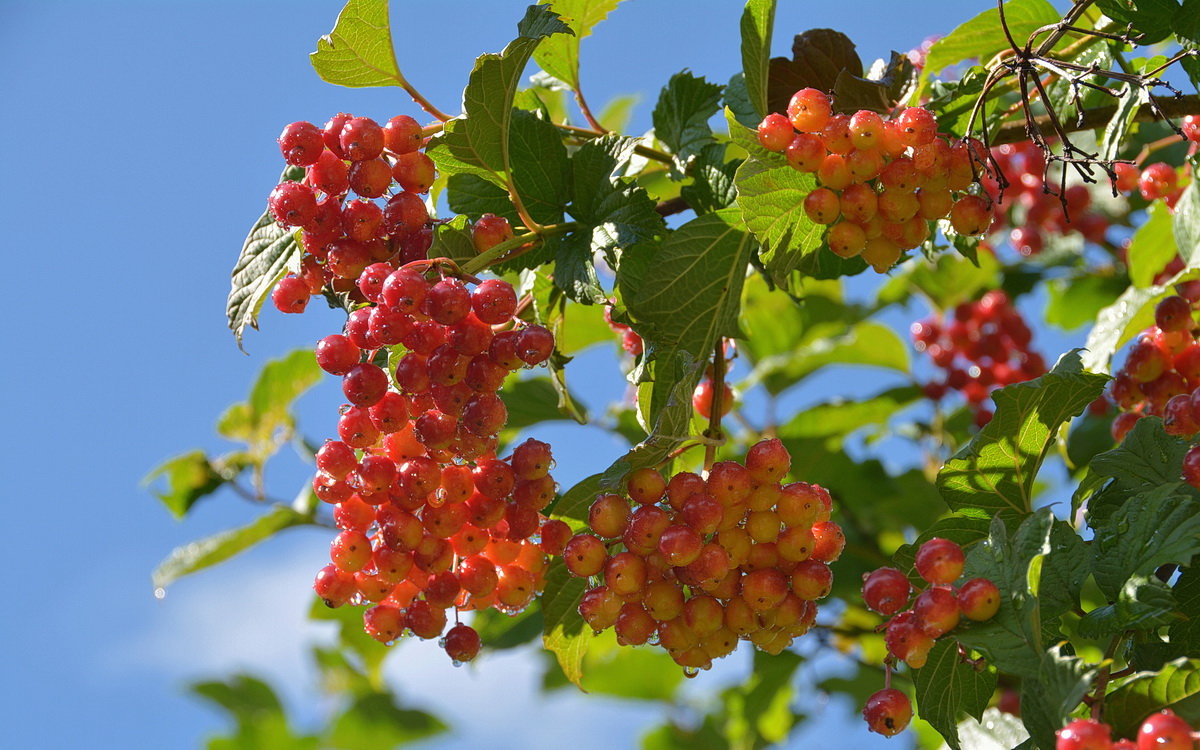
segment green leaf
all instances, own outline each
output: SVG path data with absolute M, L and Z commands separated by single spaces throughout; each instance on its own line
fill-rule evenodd
M 1200 653 L 1200 569 L 1193 567 L 1186 567 L 1171 591 L 1177 603 L 1180 618 L 1168 628 L 1170 643 L 1186 655 Z
M 361 671 L 371 679 L 379 679 L 383 663 L 394 647 L 389 647 L 368 635 L 363 628 L 362 610 L 356 607 L 345 606 L 330 608 L 319 598 L 313 595 L 307 617 L 313 621 L 337 623 L 337 643 L 343 651 L 353 652 L 356 663 L 361 663 Z
M 1045 312 L 1046 322 L 1065 331 L 1072 331 L 1088 323 L 1095 322 L 1101 310 L 1114 302 L 1126 288 L 1125 282 L 1117 276 L 1089 274 L 1072 278 L 1051 280 L 1046 283 L 1048 299 Z
M 617 273 L 617 283 L 635 329 L 645 341 L 648 358 L 655 361 L 654 384 L 649 411 L 651 423 L 657 421 L 674 385 L 684 379 L 679 357 L 682 352 L 695 361 L 705 361 L 721 337 L 739 337 L 738 316 L 742 287 L 753 241 L 742 228 L 735 209 L 726 209 L 698 217 L 682 225 L 657 246 L 638 246 L 638 253 L 629 252 Z
M 551 225 L 561 222 L 570 192 L 570 167 L 566 148 L 557 128 L 551 123 L 541 119 L 532 113 L 517 110 L 513 112 L 510 133 L 511 167 L 515 189 L 534 221 L 544 225 Z
M 693 178 L 693 183 L 682 186 L 680 193 L 694 212 L 699 215 L 729 207 L 736 201 L 737 193 L 733 178 L 740 161 L 723 162 L 726 148 L 723 144 L 710 144 L 700 152 L 689 166 L 688 172 Z
M 591 34 L 592 29 L 617 7 L 619 0 L 541 0 L 547 5 L 567 24 L 573 33 L 552 36 L 540 45 L 534 54 L 534 59 L 542 69 L 574 90 L 579 89 L 579 50 L 582 39 Z
M 1152 44 L 1161 41 L 1170 35 L 1176 15 L 1182 14 L 1178 0 L 1099 0 L 1096 5 L 1110 18 L 1122 26 L 1131 25 L 1139 44 Z
M 1162 202 L 1154 202 L 1147 211 L 1147 220 L 1137 230 L 1132 237 L 1128 250 L 1128 261 L 1130 278 L 1134 286 L 1141 288 L 1153 287 L 1154 279 L 1178 253 L 1173 230 L 1172 213 Z
M 1180 483 L 1180 469 L 1183 459 L 1189 448 L 1189 442 L 1165 433 L 1158 417 L 1146 417 L 1138 421 L 1119 446 L 1098 455 L 1091 461 L 1090 470 L 1096 477 L 1113 480 L 1088 502 L 1088 517 L 1090 525 L 1106 522 L 1113 512 L 1131 496 L 1169 487 L 1178 494 L 1189 494 L 1197 498 L 1196 492 Z M 1076 493 L 1075 508 L 1085 498 L 1085 493 Z
M 1132 285 L 1123 292 L 1118 299 L 1099 313 L 1094 326 L 1088 335 L 1083 359 L 1085 368 L 1093 372 L 1108 372 L 1112 358 L 1116 351 L 1138 333 L 1154 323 L 1154 307 L 1163 298 L 1174 293 L 1174 282 L 1196 275 L 1191 272 L 1185 272 L 1182 277 L 1170 280 L 1166 284 L 1142 288 Z
M 1124 585 L 1130 578 L 1151 576 L 1160 565 L 1171 563 L 1187 565 L 1200 548 L 1200 504 L 1188 497 L 1172 494 L 1170 486 L 1130 499 L 1103 524 L 1096 527 L 1094 572 L 1097 585 L 1110 600 L 1116 600 Z
M 390 693 L 373 693 L 358 698 L 344 711 L 334 719 L 328 735 L 328 747 L 340 750 L 386 750 L 445 732 L 449 728 L 439 718 L 425 711 L 401 708 Z
M 780 393 L 822 368 L 833 365 L 850 365 L 869 366 L 907 372 L 909 366 L 908 347 L 892 329 L 880 323 L 865 321 L 850 328 L 843 334 L 802 344 L 793 351 L 760 360 L 748 379 L 747 386 L 761 382 L 773 393 Z
M 746 225 L 761 244 L 760 259 L 777 286 L 787 286 L 791 272 L 797 268 L 805 256 L 821 249 L 825 227 L 811 221 L 803 209 L 804 198 L 817 186 L 813 175 L 796 170 L 780 157 L 767 162 L 751 156 L 736 170 L 735 181 L 738 192 L 738 205 L 742 211 Z
M 228 712 L 235 723 L 234 734 L 210 738 L 206 746 L 211 750 L 318 750 L 318 737 L 296 735 L 289 725 L 281 703 L 273 690 L 267 683 L 246 674 L 235 674 L 226 682 L 201 682 L 191 685 L 191 691 L 197 696 L 212 703 Z
M 923 74 L 924 78 L 969 59 L 977 59 L 984 64 L 996 54 L 1011 47 L 1001 25 L 999 11 L 995 8 L 990 8 L 959 26 L 933 44 L 927 55 Z M 1036 29 L 1060 20 L 1059 12 L 1046 0 L 1008 0 L 1004 5 L 1004 14 L 1007 25 L 1014 39 L 1021 43 Z
M 1200 193 L 1193 182 L 1185 188 L 1175 207 L 1172 225 L 1175 244 L 1187 267 L 1195 267 L 1200 259 Z M 1151 204 L 1151 210 L 1161 210 L 1159 201 Z
M 1128 134 L 1142 100 L 1134 88 L 1130 87 L 1123 91 L 1113 115 L 1105 126 L 1101 140 L 1099 158 L 1109 160 L 1117 159 L 1121 148 Z
M 443 257 L 448 258 L 460 264 L 478 255 L 473 239 L 471 227 L 466 215 L 458 215 L 448 222 L 434 225 L 433 239 L 427 257 Z M 473 175 L 453 175 L 450 180 L 461 177 L 476 180 Z M 483 185 L 491 185 L 480 180 Z
M 507 218 L 512 226 L 518 226 L 521 222 L 506 190 L 490 181 L 476 174 L 466 173 L 451 174 L 447 181 L 447 202 L 452 212 L 466 216 L 473 222 L 486 213 L 490 213 Z
M 333 30 L 318 40 L 316 51 L 310 54 L 310 61 L 320 77 L 327 82 L 348 87 L 362 87 L 404 85 L 404 80 L 395 57 L 389 20 L 388 0 L 348 0 L 339 14 Z
M 668 147 L 681 167 L 707 145 L 712 142 L 712 131 L 707 122 L 720 108 L 722 86 L 710 83 L 685 70 L 672 76 L 661 92 L 652 114 L 655 136 Z
M 1063 717 L 1069 715 L 1081 701 L 1091 686 L 1095 672 L 1077 657 L 1065 654 L 1063 646 L 1057 646 L 1047 652 L 1042 653 L 1037 678 L 1021 680 L 1021 699 L 1022 719 L 1039 747 L 1049 748 L 1055 745 L 1055 732 L 1063 725 Z
M 261 371 L 251 391 L 249 402 L 254 427 L 259 430 L 267 429 L 286 420 L 290 420 L 289 413 L 291 405 L 300 395 L 319 382 L 323 374 L 311 350 L 302 349 L 293 351 L 284 357 L 268 362 Z
M 1096 608 L 1083 617 L 1078 624 L 1079 634 L 1087 638 L 1098 640 L 1130 630 L 1145 630 L 1156 629 L 1175 620 L 1176 602 L 1169 587 L 1155 576 L 1133 576 L 1123 585 L 1115 603 Z
M 219 563 L 274 535 L 284 529 L 310 522 L 309 518 L 286 506 L 275 505 L 267 512 L 248 525 L 219 533 L 201 540 L 176 548 L 155 570 L 152 576 L 153 585 L 157 588 L 164 588 L 177 579 Z
M 803 718 L 794 712 L 791 705 L 795 692 L 793 685 L 795 673 L 803 662 L 801 657 L 788 651 L 774 656 L 755 650 L 751 676 L 745 683 L 724 691 L 721 696 L 723 707 L 722 715 L 723 735 L 729 739 L 730 747 L 739 750 L 749 750 L 777 745 L 786 741 L 796 723 Z
M 614 631 L 610 629 L 597 636 L 588 638 L 588 647 L 584 657 L 581 687 L 585 692 L 634 700 L 670 702 L 684 677 L 682 671 L 663 650 L 621 647 L 617 643 Z M 544 688 L 552 689 L 570 684 L 558 672 L 548 670 L 544 677 Z
M 796 414 L 783 429 L 790 435 L 797 437 L 845 436 L 867 425 L 886 425 L 891 418 L 905 407 L 923 397 L 922 391 L 917 386 L 900 386 L 857 401 L 839 399 L 814 405 Z
M 152 491 L 166 506 L 175 518 L 182 519 L 199 499 L 212 493 L 225 483 L 226 479 L 213 467 L 204 451 L 197 450 L 166 460 L 145 477 L 142 484 L 148 484 L 159 477 L 167 477 L 167 491 Z
M 1191 725 L 1200 724 L 1200 659 L 1179 659 L 1165 665 L 1159 673 L 1143 673 L 1134 676 L 1106 696 L 1105 721 L 1111 725 L 1118 736 L 1134 736 L 1141 722 L 1150 714 L 1169 707 Z
M 1107 380 L 1105 376 L 1084 372 L 1078 350 L 1065 354 L 1049 373 L 1029 382 L 1012 385 L 994 392 L 995 417 L 944 465 L 936 482 L 950 509 L 979 508 L 995 513 L 1028 513 L 1032 507 L 1034 484 L 1038 470 L 1055 441 L 1059 428 L 1101 394 Z
M 634 107 L 639 103 L 640 97 L 634 94 L 615 97 L 606 104 L 597 117 L 602 126 L 613 132 L 622 132 L 626 130 L 632 117 Z
M 569 681 L 582 689 L 583 667 L 584 656 L 594 635 L 579 614 L 578 607 L 587 586 L 586 580 L 572 576 L 560 559 L 554 559 L 546 573 L 546 582 L 541 601 L 544 620 L 543 644 L 546 649 L 554 654 L 563 673 Z
M 981 291 L 998 287 L 1000 279 L 1000 266 L 994 255 L 987 253 L 980 255 L 978 265 L 957 254 L 942 253 L 932 260 L 919 256 L 905 264 L 884 283 L 878 294 L 880 303 L 904 303 L 912 293 L 921 294 L 935 309 L 943 311 L 950 310 L 959 304 L 975 298 Z
M 565 413 L 557 405 L 558 395 L 551 378 L 547 377 L 511 379 L 499 393 L 508 410 L 508 420 L 501 434 L 502 442 L 508 443 L 519 431 L 542 422 L 574 418 L 571 414 Z M 586 423 L 587 417 L 586 410 L 581 409 L 580 414 Z
M 996 688 L 997 676 L 994 667 L 986 666 L 978 670 L 964 662 L 960 657 L 957 643 L 952 639 L 943 639 L 931 650 L 926 665 L 914 672 L 914 683 L 919 716 L 934 726 L 953 750 L 958 750 L 960 745 L 957 727 L 960 716 L 965 713 L 980 719 Z
M 243 349 L 242 342 L 243 334 L 247 326 L 258 330 L 258 314 L 276 282 L 285 275 L 289 267 L 298 264 L 303 251 L 292 230 L 279 226 L 268 212 L 264 212 L 251 229 L 245 240 L 240 254 L 231 274 L 231 288 L 227 301 L 227 320 L 239 347 Z
M 486 648 L 492 650 L 501 650 L 513 648 L 532 642 L 543 633 L 544 623 L 541 610 L 540 601 L 535 599 L 533 603 L 520 613 L 511 616 L 492 608 L 477 611 L 471 624 L 477 632 Z
M 509 173 L 512 168 L 510 149 L 510 129 L 515 111 L 513 103 L 523 70 L 542 39 L 553 34 L 572 33 L 569 27 L 545 5 L 535 5 L 528 8 L 525 16 L 518 25 L 518 37 L 499 54 L 484 54 L 477 59 L 463 96 L 465 115 L 445 123 L 443 133 L 432 142 L 427 152 L 442 171 L 447 173 L 470 172 L 501 185 L 504 181 L 497 176 Z
M 759 119 L 763 118 L 770 111 L 767 107 L 767 91 L 770 55 L 776 7 L 776 0 L 747 0 L 740 22 L 742 70 L 745 88 L 750 103 Z

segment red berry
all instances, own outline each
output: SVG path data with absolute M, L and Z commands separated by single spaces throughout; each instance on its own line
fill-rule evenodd
M 1110 726 L 1092 719 L 1075 719 L 1056 732 L 1056 750 L 1111 750 L 1112 746 Z
M 911 107 L 904 110 L 896 120 L 899 140 L 908 146 L 917 147 L 931 143 L 935 140 L 937 132 L 937 122 L 933 113 L 929 110 L 922 107 Z
M 307 283 L 300 277 L 292 275 L 281 278 L 272 291 L 272 303 L 280 312 L 296 314 L 304 312 L 311 295 Z
M 295 166 L 308 166 L 315 163 L 325 149 L 321 130 L 311 123 L 303 121 L 291 123 L 284 128 L 278 140 L 283 157 L 288 164 Z
M 1162 331 L 1182 331 L 1192 328 L 1192 311 L 1190 302 L 1182 296 L 1172 295 L 1163 299 L 1155 308 L 1155 323 Z
M 346 603 L 353 597 L 357 590 L 353 574 L 342 570 L 332 563 L 319 570 L 314 583 L 314 590 L 327 606 L 334 608 Z
M 1138 179 L 1138 188 L 1143 198 L 1147 200 L 1154 200 L 1167 197 L 1175 190 L 1178 184 L 1178 175 L 1173 167 L 1163 162 L 1159 162 L 1147 166 L 1143 169 Z
M 377 159 L 382 153 L 384 145 L 384 137 L 382 129 L 374 120 L 364 117 L 353 117 L 346 121 L 338 136 L 338 142 L 346 158 L 352 161 L 363 161 Z
M 1168 709 L 1151 715 L 1142 723 L 1137 736 L 1137 750 L 1190 750 L 1194 747 L 1191 729 L 1188 723 Z
M 1182 477 L 1187 483 L 1200 490 L 1200 446 L 1192 446 L 1185 455 L 1182 464 Z
M 300 227 L 308 224 L 317 216 L 317 202 L 312 189 L 306 185 L 296 182 L 282 182 L 273 189 L 268 199 L 269 210 L 277 222 L 286 226 Z
M 759 125 L 757 129 L 758 140 L 763 147 L 771 151 L 780 152 L 784 151 L 792 140 L 794 133 L 792 124 L 783 114 L 773 113 L 766 116 Z
M 517 300 L 515 292 L 511 284 L 500 279 L 489 279 L 480 283 L 471 294 L 471 304 L 476 317 L 481 321 L 490 325 L 497 325 L 508 321 L 516 310 Z
M 967 581 L 958 591 L 958 606 L 963 615 L 969 619 L 977 621 L 986 621 L 995 615 L 1000 607 L 1001 597 L 998 587 L 991 581 L 985 578 L 977 578 Z
M 832 109 L 830 101 L 826 94 L 814 88 L 805 88 L 795 93 L 788 104 L 788 117 L 794 127 L 801 132 L 819 132 L 824 128 L 832 115 Z
M 911 585 L 907 577 L 900 571 L 894 568 L 884 567 L 876 570 L 866 576 L 862 590 L 864 601 L 869 609 L 886 616 L 896 614 L 906 607 L 910 597 Z
M 915 616 L 914 620 L 923 631 L 931 637 L 936 638 L 954 629 L 960 620 L 959 606 L 954 592 L 947 588 L 934 586 L 927 589 L 919 595 L 914 603 L 913 611 Z
M 692 401 L 694 409 L 703 418 L 710 420 L 715 399 L 715 387 L 713 381 L 706 379 L 699 384 L 694 392 Z M 728 384 L 724 384 L 720 401 L 720 416 L 725 416 L 731 410 L 733 403 L 733 392 Z
M 447 632 L 444 638 L 444 648 L 446 652 L 455 663 L 467 662 L 473 660 L 479 653 L 481 646 L 481 640 L 479 634 L 470 626 L 463 624 L 458 624 Z
M 397 155 L 391 170 L 392 177 L 403 190 L 414 193 L 425 193 L 429 191 L 436 177 L 437 172 L 433 161 L 425 154 L 418 151 Z
M 514 237 L 514 232 L 509 222 L 506 218 L 489 213 L 485 213 L 472 225 L 472 241 L 477 252 L 482 253 L 503 242 Z
M 384 144 L 387 150 L 395 154 L 405 154 L 415 151 L 421 147 L 421 125 L 413 118 L 406 115 L 399 115 L 390 119 L 382 129 Z
M 911 720 L 913 713 L 910 700 L 904 693 L 893 688 L 888 688 L 874 693 L 868 700 L 863 710 L 863 715 L 871 731 L 890 737 L 904 730 Z
M 965 558 L 962 548 L 957 544 L 949 540 L 935 537 L 926 542 L 918 549 L 915 559 L 915 566 L 922 578 L 933 584 L 951 584 L 962 575 Z
M 527 365 L 533 366 L 548 360 L 554 349 L 554 336 L 549 330 L 539 325 L 529 325 L 520 330 L 515 343 L 517 356 Z
M 369 363 L 360 363 L 351 367 L 343 378 L 343 391 L 347 399 L 356 406 L 363 407 L 368 407 L 377 403 L 387 391 L 389 383 L 388 376 L 381 368 Z

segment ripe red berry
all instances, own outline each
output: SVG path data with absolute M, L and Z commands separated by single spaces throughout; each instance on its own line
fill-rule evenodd
M 482 253 L 503 242 L 514 237 L 514 232 L 509 222 L 506 218 L 486 212 L 472 226 L 472 241 L 477 252 Z
M 471 661 L 478 655 L 481 647 L 481 640 L 477 631 L 465 624 L 458 624 L 447 632 L 444 638 L 444 648 L 447 654 L 456 664 Z
M 332 563 L 319 570 L 314 583 L 314 590 L 326 605 L 332 608 L 340 606 L 346 603 L 353 597 L 357 590 L 353 574 L 343 570 Z
M 390 119 L 382 129 L 384 144 L 387 150 L 397 155 L 413 152 L 420 148 L 422 126 L 413 118 L 406 115 L 398 115 Z
M 904 110 L 896 120 L 899 140 L 908 146 L 917 147 L 931 143 L 935 140 L 937 132 L 937 122 L 933 113 L 929 110 L 922 107 L 911 107 Z
M 953 591 L 948 588 L 934 586 L 927 589 L 916 598 L 913 609 L 915 622 L 930 637 L 936 638 L 954 629 L 960 620 L 960 614 L 958 602 Z
M 913 713 L 910 700 L 904 693 L 893 688 L 888 688 L 877 692 L 870 696 L 863 710 L 863 715 L 871 731 L 890 737 L 904 730 L 911 720 Z
M 1183 331 L 1191 328 L 1193 324 L 1191 303 L 1182 296 L 1172 295 L 1163 299 L 1155 308 L 1155 323 L 1162 331 Z
M 1056 750 L 1112 750 L 1111 730 L 1108 725 L 1092 719 L 1075 719 L 1056 732 Z
M 280 279 L 272 291 L 272 303 L 280 312 L 296 314 L 304 312 L 311 295 L 307 284 L 301 277 L 290 275 Z
M 867 607 L 880 614 L 889 616 L 901 611 L 907 606 L 910 597 L 911 585 L 907 577 L 900 571 L 894 568 L 884 567 L 876 570 L 865 577 L 863 588 L 863 597 Z
M 308 224 L 317 216 L 317 204 L 315 196 L 311 188 L 301 183 L 286 181 L 277 185 L 268 197 L 268 208 L 277 222 L 286 226 L 300 227 Z
M 1181 475 L 1184 481 L 1196 488 L 1200 489 L 1200 446 L 1192 446 L 1185 455 L 1182 464 L 1182 470 Z
M 711 418 L 712 410 L 715 399 L 715 387 L 713 381 L 706 379 L 699 384 L 694 392 L 692 401 L 694 409 L 703 418 L 707 419 Z M 733 392 L 728 384 L 723 384 L 723 389 L 720 401 L 720 416 L 725 416 L 731 410 L 733 403 Z
M 1145 719 L 1137 733 L 1137 750 L 1191 750 L 1194 746 L 1191 729 L 1187 722 L 1168 709 L 1152 715 Z
M 782 152 L 789 146 L 794 134 L 793 126 L 788 118 L 779 113 L 773 113 L 768 115 L 762 120 L 757 129 L 757 136 L 761 145 L 771 151 Z
M 962 548 L 957 544 L 949 540 L 935 537 L 926 542 L 918 549 L 915 559 L 915 567 L 922 578 L 933 584 L 950 584 L 957 580 L 962 574 L 965 558 Z
M 1178 184 L 1178 175 L 1173 167 L 1163 162 L 1159 162 L 1147 166 L 1143 169 L 1138 179 L 1138 188 L 1143 198 L 1147 200 L 1154 200 L 1168 197 L 1176 188 Z
M 795 93 L 788 104 L 788 117 L 794 127 L 801 132 L 819 132 L 825 127 L 832 115 L 832 109 L 830 101 L 826 94 L 814 88 L 805 88 Z
M 539 325 L 528 325 L 520 330 L 515 342 L 515 350 L 518 357 L 527 365 L 533 366 L 548 360 L 554 349 L 554 336 L 549 330 Z
M 353 117 L 346 121 L 338 136 L 338 142 L 346 158 L 352 161 L 363 161 L 377 159 L 382 153 L 384 145 L 384 137 L 382 129 L 374 120 L 364 117 Z
M 392 178 L 403 190 L 415 193 L 425 193 L 429 191 L 436 177 L 437 172 L 433 161 L 425 154 L 418 151 L 397 155 L 391 171 Z
M 311 123 L 303 121 L 291 123 L 284 128 L 278 140 L 283 157 L 288 164 L 295 166 L 308 166 L 315 163 L 325 149 L 323 137 L 320 129 Z
M 343 391 L 347 399 L 356 406 L 367 407 L 377 403 L 387 391 L 389 383 L 387 375 L 381 368 L 369 363 L 360 363 L 352 366 L 343 377 Z

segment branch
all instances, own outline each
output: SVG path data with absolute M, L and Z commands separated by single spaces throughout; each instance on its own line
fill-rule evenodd
M 1135 121 L 1143 122 L 1182 117 L 1186 115 L 1200 114 L 1200 95 L 1186 95 L 1181 97 L 1164 99 L 1158 103 L 1157 109 L 1162 112 L 1162 117 L 1150 104 L 1144 104 L 1139 107 L 1134 117 Z M 1117 111 L 1118 106 L 1114 104 L 1087 110 L 1073 123 L 1063 123 L 1064 132 L 1076 132 L 1095 129 L 1107 123 Z M 997 129 L 990 140 L 991 145 L 1000 145 L 1027 140 L 1026 122 L 1022 121 L 1005 125 Z M 1047 114 L 1034 118 L 1034 123 L 1038 128 L 1051 127 L 1051 118 Z

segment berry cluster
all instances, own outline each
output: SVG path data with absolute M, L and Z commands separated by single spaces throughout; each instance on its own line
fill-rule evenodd
M 653 468 L 640 469 L 628 475 L 624 494 L 600 494 L 589 507 L 589 533 L 578 533 L 565 544 L 564 563 L 572 575 L 592 581 L 578 608 L 585 621 L 597 632 L 614 626 L 619 643 L 627 646 L 655 642 L 691 675 L 732 652 L 743 639 L 772 654 L 780 653 L 814 624 L 818 600 L 829 594 L 833 579 L 828 563 L 838 558 L 846 541 L 839 526 L 829 520 L 832 500 L 824 488 L 803 482 L 780 484 L 791 467 L 791 457 L 778 439 L 760 441 L 748 451 L 744 465 L 730 461 L 716 462 L 705 479 L 692 472 L 678 472 L 669 481 Z
M 1193 409 L 1192 394 L 1200 390 L 1200 342 L 1195 338 L 1193 308 L 1200 296 L 1200 285 L 1184 284 L 1179 289 L 1189 296 L 1173 295 L 1162 300 L 1155 308 L 1155 324 L 1141 333 L 1132 344 L 1123 365 L 1116 373 L 1110 387 L 1110 396 L 1122 412 L 1113 422 L 1112 430 L 1115 440 L 1120 441 L 1140 418 L 1147 415 L 1162 416 L 1167 433 L 1180 436 L 1190 436 L 1200 432 L 1200 409 Z M 1195 400 L 1200 406 L 1200 394 Z
M 984 162 L 975 141 L 951 144 L 939 136 L 934 113 L 922 107 L 907 108 L 888 121 L 873 111 L 861 110 L 852 115 L 834 114 L 829 96 L 817 89 L 806 88 L 794 93 L 786 115 L 772 112 L 758 126 L 758 140 L 766 149 L 783 153 L 794 169 L 815 174 L 820 186 L 807 195 L 802 205 L 811 221 L 828 226 L 826 241 L 831 251 L 844 259 L 860 255 L 880 274 L 893 266 L 905 250 L 918 247 L 929 237 L 929 222 L 948 217 L 956 233 L 981 236 L 991 223 L 992 209 L 987 196 L 967 193 L 976 183 L 974 162 Z
M 945 371 L 944 379 L 927 383 L 924 387 L 925 395 L 934 400 L 940 400 L 951 390 L 960 391 L 975 414 L 976 424 L 981 426 L 991 420 L 992 412 L 983 405 L 995 388 L 1026 381 L 1044 374 L 1046 370 L 1044 359 L 1030 348 L 1032 333 L 1020 313 L 1011 303 L 1004 291 L 992 290 L 978 300 L 961 304 L 954 309 L 952 319 L 944 320 L 933 317 L 912 324 L 910 331 L 916 349 L 927 353 L 935 365 Z
M 604 318 L 612 331 L 619 335 L 622 348 L 628 354 L 633 357 L 639 357 L 644 352 L 644 342 L 640 335 L 627 325 L 613 320 L 612 315 L 612 305 L 606 305 L 604 312 Z
M 1006 144 L 991 149 L 995 168 L 1004 175 L 1010 187 L 1001 196 L 998 180 L 989 176 L 983 179 L 983 187 L 994 199 L 995 215 L 993 231 L 1009 229 L 1009 241 L 1021 256 L 1038 255 L 1044 248 L 1046 236 L 1059 236 L 1077 232 L 1087 241 L 1093 243 L 1105 243 L 1109 222 L 1108 217 L 1093 206 L 1091 193 L 1085 185 L 1078 184 L 1065 187 L 1061 196 L 1044 183 L 1046 156 L 1040 147 L 1029 141 L 1015 144 Z
M 414 119 L 399 115 L 382 127 L 368 118 L 338 114 L 322 130 L 304 121 L 287 126 L 278 141 L 287 163 L 307 168 L 304 181 L 280 183 L 271 194 L 268 208 L 279 223 L 301 229 L 302 273 L 281 279 L 271 297 L 282 312 L 302 313 L 310 296 L 324 291 L 345 294 L 353 305 L 343 333 L 326 336 L 316 347 L 316 362 L 326 372 L 340 376 L 345 397 L 337 427 L 338 439 L 327 441 L 316 453 L 315 495 L 330 505 L 340 532 L 331 544 L 331 562 L 318 573 L 313 587 L 328 606 L 371 605 L 363 614 L 366 633 L 387 644 L 407 633 L 434 639 L 447 630 L 449 608 L 456 619 L 441 644 L 456 663 L 473 659 L 481 646 L 477 631 L 456 621 L 458 611 L 494 608 L 511 614 L 524 608 L 543 587 L 548 554 L 560 554 L 570 533 L 565 523 L 546 519 L 541 513 L 555 497 L 550 446 L 532 439 L 520 445 L 505 459 L 497 458 L 497 435 L 509 418 L 499 391 L 510 372 L 547 361 L 555 346 L 549 330 L 517 320 L 518 298 L 510 283 L 464 276 L 449 260 L 427 258 L 432 224 L 423 199 L 435 176 L 433 164 L 421 151 L 422 131 Z M 485 214 L 473 227 L 474 244 L 481 253 L 514 235 L 505 219 Z
M 1075 719 L 1056 732 L 1056 750 L 1191 750 L 1199 733 L 1194 733 L 1186 721 L 1168 709 L 1146 717 L 1138 730 L 1136 740 L 1123 739 L 1114 742 L 1111 737 L 1112 731 L 1109 725 L 1093 719 Z
M 912 598 L 913 588 L 907 576 L 900 570 L 888 567 L 877 569 L 864 577 L 862 596 L 868 608 L 889 618 L 885 628 L 885 644 L 889 654 L 888 661 L 901 660 L 915 670 L 924 665 L 936 639 L 953 631 L 963 617 L 975 621 L 985 621 L 997 614 L 1001 601 L 1000 591 L 992 581 L 985 578 L 969 579 L 956 589 L 952 586 L 962 575 L 965 562 L 964 552 L 958 544 L 942 538 L 931 538 L 918 549 L 915 559 L 916 572 L 931 585 Z M 903 730 L 913 714 L 907 697 L 899 691 L 887 688 L 872 695 L 864 710 L 864 717 L 872 731 L 891 736 Z
M 302 313 L 310 297 L 326 291 L 349 294 L 352 302 L 366 302 L 356 281 L 372 263 L 390 263 L 394 267 L 425 258 L 432 241 L 432 221 L 422 194 L 428 192 L 437 174 L 432 160 L 422 151 L 423 131 L 417 120 L 401 114 L 381 126 L 370 118 L 339 113 L 322 128 L 308 122 L 294 122 L 285 127 L 277 141 L 288 165 L 305 168 L 305 177 L 299 182 L 285 181 L 274 188 L 268 199 L 268 209 L 279 224 L 300 229 L 304 252 L 299 273 L 283 277 L 272 292 L 273 303 L 281 312 Z M 480 252 L 513 235 L 506 219 L 486 214 L 473 227 L 473 240 Z

